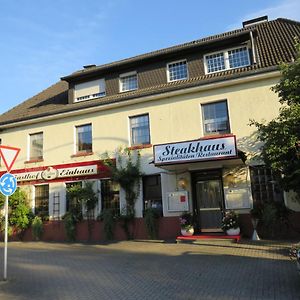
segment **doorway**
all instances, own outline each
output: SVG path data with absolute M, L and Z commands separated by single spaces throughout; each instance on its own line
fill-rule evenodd
M 224 206 L 224 200 L 222 178 L 222 170 L 210 170 L 208 171 L 204 171 L 193 173 L 192 172 L 193 193 L 193 200 L 194 214 L 196 218 L 197 232 L 218 232 L 222 231 L 221 226 L 222 219 Z

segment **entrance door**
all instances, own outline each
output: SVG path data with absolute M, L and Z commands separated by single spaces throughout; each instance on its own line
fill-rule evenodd
M 215 171 L 213 172 L 205 172 L 196 174 L 194 178 L 194 211 L 197 217 L 198 230 L 204 232 L 217 232 L 221 231 L 221 225 L 223 205 L 224 202 L 223 197 L 223 190 L 221 176 L 220 172 Z

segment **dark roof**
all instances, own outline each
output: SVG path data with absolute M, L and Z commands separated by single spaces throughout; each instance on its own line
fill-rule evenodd
M 206 84 L 244 76 L 249 76 L 264 72 L 275 70 L 280 62 L 290 62 L 295 58 L 296 52 L 294 45 L 296 36 L 300 37 L 300 22 L 280 18 L 275 20 L 250 26 L 197 40 L 187 43 L 133 57 L 108 64 L 89 67 L 62 78 L 62 80 L 0 116 L 0 126 L 2 125 L 45 116 L 53 115 L 64 112 L 73 111 L 89 107 L 104 105 L 108 103 L 118 102 L 143 96 L 152 95 Z M 180 81 L 168 83 L 164 83 L 127 93 L 122 93 L 92 100 L 75 103 L 68 103 L 68 83 L 81 78 L 95 76 L 100 72 L 107 71 L 120 66 L 125 67 L 134 64 L 140 64 L 150 59 L 158 59 L 161 57 L 190 49 L 204 47 L 210 44 L 225 41 L 229 39 L 249 34 L 250 30 L 254 33 L 258 59 L 256 64 L 247 67 L 220 72 L 212 74 L 204 75 Z

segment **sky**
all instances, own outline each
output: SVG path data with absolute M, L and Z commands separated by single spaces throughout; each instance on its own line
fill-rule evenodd
M 148 1 L 136 0 L 15 0 L 0 0 L 0 115 L 57 82 L 62 77 L 70 74 L 86 65 L 93 64 L 99 65 L 179 44 L 242 27 L 242 22 L 259 16 L 268 15 L 270 20 L 282 17 L 300 21 L 300 0 L 253 0 L 249 1 L 233 0 L 224 1 L 220 0 L 190 0 L 186 1 L 172 0 L 154 0 Z

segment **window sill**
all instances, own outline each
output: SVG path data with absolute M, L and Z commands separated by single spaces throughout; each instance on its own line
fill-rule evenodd
M 129 150 L 138 150 L 147 148 L 151 148 L 152 146 L 152 144 L 143 144 L 139 145 L 134 145 L 130 147 L 126 148 Z
M 204 136 L 199 139 L 212 139 L 219 138 L 223 137 L 232 136 L 232 133 L 217 133 L 213 134 L 209 133 L 211 134 L 204 134 Z
M 79 157 L 83 157 L 92 155 L 95 153 L 93 152 L 78 152 L 78 153 L 71 155 L 71 158 Z
M 45 160 L 42 158 L 38 159 L 31 159 L 27 161 L 25 161 L 25 164 L 33 163 L 42 162 Z

